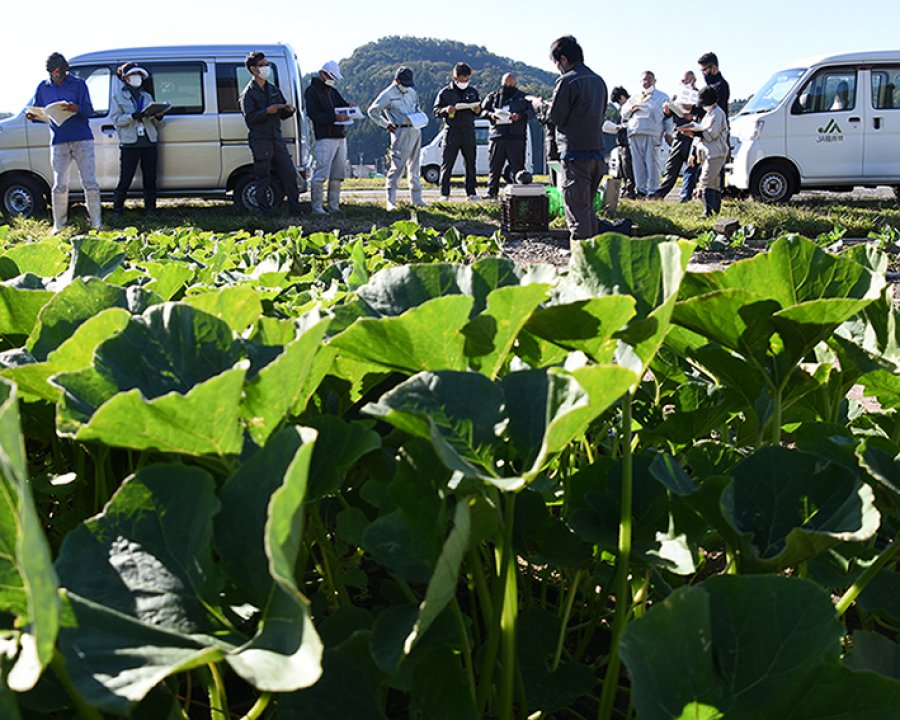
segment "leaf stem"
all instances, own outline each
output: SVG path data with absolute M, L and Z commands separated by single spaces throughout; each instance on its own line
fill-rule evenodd
M 467 630 L 465 623 L 464 618 L 456 598 L 454 597 L 450 603 L 459 631 L 462 647 L 462 656 L 468 682 L 472 702 L 475 703 L 477 698 L 476 686 L 474 670 L 472 662 L 472 653 Z
M 207 686 L 210 702 L 210 714 L 211 720 L 219 717 L 223 720 L 227 720 L 230 716 L 228 708 L 227 697 L 223 680 L 216 663 L 207 664 L 212 680 Z
M 514 697 L 516 670 L 516 626 L 518 607 L 516 557 L 513 547 L 513 532 L 515 501 L 516 495 L 511 493 L 506 495 L 506 511 L 504 521 L 504 532 L 501 564 L 503 593 L 501 617 L 501 656 L 502 670 L 499 700 L 499 720 L 512 720 L 514 715 Z
M 598 720 L 611 720 L 618 684 L 621 661 L 619 653 L 619 643 L 628 623 L 629 611 L 629 602 L 627 597 L 629 589 L 630 558 L 632 546 L 633 472 L 632 441 L 632 394 L 628 392 L 623 399 L 622 426 L 622 488 L 617 566 L 614 582 L 615 605 L 609 661 L 607 665 L 598 712 Z
M 584 574 L 584 570 L 578 570 L 567 595 L 562 617 L 560 631 L 556 649 L 551 667 L 551 672 L 555 672 L 559 665 L 561 658 L 566 632 L 580 581 Z
M 842 617 L 865 588 L 888 563 L 900 548 L 900 534 L 891 543 L 857 579 L 847 590 L 836 605 L 837 617 Z
M 257 720 L 260 718 L 270 702 L 272 697 L 271 693 L 263 692 L 254 704 L 241 720 Z

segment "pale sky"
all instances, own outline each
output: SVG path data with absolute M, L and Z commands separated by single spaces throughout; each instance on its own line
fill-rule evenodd
M 374 0 L 337 0 L 314 2 L 302 0 L 154 0 L 148 3 L 99 4 L 82 0 L 6 0 L 0 8 L 6 62 L 0 87 L 0 111 L 18 111 L 26 104 L 38 82 L 46 77 L 44 66 L 49 52 L 58 51 L 70 58 L 89 51 L 147 45 L 236 43 L 252 49 L 256 43 L 287 42 L 297 51 L 303 73 L 318 69 L 326 60 L 348 58 L 356 47 L 392 34 L 455 40 L 486 47 L 488 51 L 555 72 L 548 58 L 549 43 L 557 36 L 573 33 L 584 48 L 587 65 L 603 76 L 609 87 L 620 84 L 635 93 L 643 70 L 654 70 L 661 90 L 674 94 L 682 71 L 697 68 L 696 59 L 708 49 L 718 53 L 722 72 L 731 85 L 732 98 L 744 98 L 758 90 L 773 70 L 809 55 L 900 48 L 900 3 L 895 0 L 760 0 L 706 4 L 634 0 L 619 2 L 508 0 L 504 2 L 378 2 Z M 490 89 L 500 78 L 476 78 L 475 86 Z M 352 98 L 361 105 L 371 98 Z

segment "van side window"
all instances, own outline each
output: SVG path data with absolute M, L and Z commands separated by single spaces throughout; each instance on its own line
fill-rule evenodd
M 104 117 L 108 114 L 110 102 L 110 82 L 112 75 L 111 68 L 104 66 L 84 66 L 71 68 L 71 73 L 85 81 L 94 111 L 93 117 Z
M 223 114 L 237 114 L 241 112 L 239 104 L 239 97 L 247 83 L 251 80 L 252 76 L 243 63 L 217 63 L 216 68 L 216 86 L 218 105 L 218 113 Z M 273 64 L 270 80 L 276 87 L 281 87 L 278 78 L 278 67 Z
M 204 110 L 203 78 L 204 68 L 203 63 L 148 63 L 144 65 L 151 75 L 147 88 L 157 102 L 169 102 L 173 106 L 168 115 L 202 114 Z
M 857 84 L 857 74 L 855 70 L 833 68 L 823 70 L 815 75 L 803 86 L 792 106 L 791 114 L 802 114 L 836 112 L 846 111 L 854 109 L 856 104 Z
M 900 66 L 875 68 L 871 71 L 872 95 L 872 106 L 876 109 L 900 109 Z

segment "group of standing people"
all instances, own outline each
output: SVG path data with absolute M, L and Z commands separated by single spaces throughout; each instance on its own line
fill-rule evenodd
M 721 205 L 722 171 L 729 152 L 727 115 L 730 92 L 727 81 L 721 75 L 716 54 L 708 51 L 697 60 L 706 85 L 698 91 L 695 73 L 690 69 L 682 75 L 680 92 L 670 97 L 656 88 L 656 78 L 650 70 L 641 75 L 641 95 L 633 96 L 622 86 L 613 87 L 610 100 L 619 110 L 620 123 L 615 127 L 625 197 L 633 199 L 662 199 L 672 191 L 684 167 L 684 175 L 680 195 L 682 203 L 690 200 L 699 179 L 702 188 L 708 215 L 718 212 Z M 664 172 L 661 167 L 661 149 L 668 144 L 669 150 Z

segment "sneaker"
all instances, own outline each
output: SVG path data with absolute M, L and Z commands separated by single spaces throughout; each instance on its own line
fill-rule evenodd
M 476 202 L 480 200 L 479 196 L 476 194 L 472 194 L 467 197 L 468 201 L 472 202 Z
M 450 196 L 448 195 L 441 195 L 440 197 L 440 201 L 445 202 L 449 202 L 450 200 Z
M 328 214 L 328 212 L 323 208 L 313 208 L 312 212 L 316 215 L 321 215 L 323 216 Z

